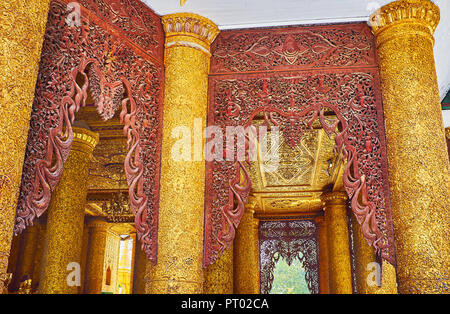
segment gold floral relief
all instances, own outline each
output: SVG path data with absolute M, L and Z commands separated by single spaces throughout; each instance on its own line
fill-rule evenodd
M 450 281 L 450 233 L 448 232 L 450 223 L 449 160 L 446 144 L 433 53 L 433 33 L 439 21 L 439 8 L 429 0 L 400 0 L 384 6 L 371 17 L 374 22 L 373 30 L 376 36 L 377 48 L 381 77 L 388 156 L 390 189 L 397 263 L 398 293 L 435 293 L 448 292 Z
M 202 128 L 206 127 L 209 64 L 210 60 L 209 45 L 218 33 L 217 27 L 209 20 L 194 14 L 176 14 L 162 17 L 162 21 L 166 33 L 165 54 L 165 78 L 164 119 L 163 128 L 159 218 L 158 225 L 158 261 L 156 266 L 147 268 L 149 272 L 146 284 L 147 293 L 203 293 L 204 276 L 202 267 L 203 245 L 205 166 L 204 161 L 177 161 L 171 157 L 171 150 L 177 139 L 170 136 L 175 127 L 186 127 L 190 130 L 194 130 L 194 119 L 202 118 Z

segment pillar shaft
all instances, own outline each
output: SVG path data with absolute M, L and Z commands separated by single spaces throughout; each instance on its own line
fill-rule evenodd
M 209 266 L 205 271 L 204 294 L 233 294 L 233 245 L 225 250 L 223 255 L 221 255 L 215 263 Z
M 30 0 L 8 0 L 0 2 L 0 119 L 0 267 L 0 294 L 3 290 L 3 283 L 6 278 L 8 259 L 11 243 L 15 215 L 20 185 L 31 110 L 33 101 L 41 50 L 49 5 L 49 0 L 38 1 Z
M 398 293 L 437 293 L 447 291 L 449 284 L 450 255 L 449 210 L 449 157 L 447 152 L 433 52 L 433 33 L 439 21 L 439 8 L 428 0 L 400 0 L 384 6 L 371 17 L 373 32 L 375 33 L 381 78 L 387 145 L 389 178 L 397 264 Z
M 369 246 L 362 233 L 361 225 L 357 222 L 356 218 L 352 213 L 351 217 L 351 221 L 353 240 L 353 246 L 355 269 L 356 293 L 361 294 L 397 294 L 396 275 L 395 267 L 385 262 L 382 265 L 378 264 L 373 247 Z M 382 273 L 377 273 L 379 271 Z
M 327 225 L 324 216 L 317 216 L 316 221 L 318 232 L 319 256 L 319 269 L 320 291 L 321 294 L 329 294 L 329 264 L 328 260 L 327 229 Z
M 203 241 L 205 169 L 205 161 L 192 161 L 192 155 L 187 153 L 186 160 L 179 161 L 171 155 L 174 144 L 180 139 L 172 137 L 172 132 L 177 131 L 176 127 L 184 127 L 188 133 L 180 136 L 191 136 L 194 126 L 194 119 L 201 119 L 203 129 L 206 125 L 208 80 L 210 58 L 209 47 L 219 31 L 211 21 L 198 15 L 182 13 L 164 16 L 162 20 L 165 31 L 165 97 L 164 101 L 160 193 L 160 200 L 158 230 L 158 261 L 156 267 L 150 267 L 147 293 L 203 293 L 203 271 L 202 267 Z M 189 139 L 187 149 L 191 151 Z
M 82 128 L 73 128 L 74 136 L 72 147 L 67 160 L 64 165 L 64 170 L 61 178 L 52 196 L 48 211 L 46 239 L 44 244 L 43 263 L 39 292 L 44 294 L 67 293 L 74 294 L 79 292 L 80 286 L 68 284 L 68 276 L 73 270 L 72 266 L 68 269 L 69 263 L 76 263 L 81 264 L 82 241 L 87 190 L 87 182 L 89 175 L 89 164 L 93 150 L 98 141 L 98 134 Z M 81 277 L 81 271 L 78 276 Z
M 87 225 L 87 217 L 85 216 L 84 224 L 83 229 L 82 245 L 81 256 L 81 260 L 80 264 L 81 268 L 81 276 L 82 274 L 80 292 L 84 292 L 85 290 L 86 267 L 89 244 L 89 229 Z
M 234 293 L 239 294 L 260 294 L 260 280 L 259 257 L 259 236 L 258 232 L 259 220 L 254 217 L 255 210 L 254 209 L 255 203 L 250 203 L 245 206 L 244 214 L 237 229 L 234 244 Z
M 145 294 L 146 290 L 146 285 L 145 281 L 146 269 L 148 261 L 144 253 L 140 247 L 140 243 L 136 242 L 135 254 L 134 263 L 133 286 L 132 294 Z
M 13 282 L 13 276 L 15 272 L 19 258 L 19 253 L 21 238 L 23 237 L 23 233 L 22 235 L 14 237 L 13 236 L 10 252 L 8 263 L 7 274 L 11 274 L 11 281 L 9 282 L 8 289 L 10 292 L 14 292 L 12 280 Z
M 88 222 L 89 234 L 89 245 L 86 264 L 84 287 L 84 292 L 87 294 L 100 294 L 102 290 L 104 267 L 105 253 L 106 249 L 107 233 L 108 224 L 103 218 L 94 218 Z
M 13 291 L 18 290 L 20 283 L 25 280 L 32 279 L 34 268 L 35 255 L 38 241 L 39 237 L 39 226 L 36 222 L 34 225 L 29 227 L 23 232 L 23 236 L 19 248 L 17 265 L 14 272 L 12 285 Z
M 352 277 L 348 223 L 346 202 L 347 196 L 345 192 L 332 192 L 323 194 L 321 198 L 325 205 L 325 220 L 327 223 L 327 239 L 329 271 L 329 289 L 331 294 L 352 294 Z
M 39 232 L 34 260 L 34 267 L 32 277 L 32 285 L 33 291 L 38 291 L 39 286 L 42 267 L 43 254 L 46 235 L 46 216 L 44 216 L 39 219 Z

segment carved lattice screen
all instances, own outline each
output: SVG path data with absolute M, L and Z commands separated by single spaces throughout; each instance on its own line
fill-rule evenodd
M 259 245 L 260 267 L 260 292 L 267 294 L 272 290 L 272 285 L 274 281 L 274 270 L 278 262 L 282 259 L 290 266 L 296 258 L 300 261 L 305 271 L 305 278 L 309 291 L 313 294 L 318 294 L 320 289 L 319 282 L 319 259 L 316 224 L 310 220 L 289 220 L 267 221 L 261 220 L 259 226 Z

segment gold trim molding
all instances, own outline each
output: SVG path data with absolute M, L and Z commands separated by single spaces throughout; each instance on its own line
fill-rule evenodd
M 202 51 L 210 55 L 210 45 L 220 32 L 217 26 L 210 20 L 197 14 L 189 13 L 176 13 L 163 16 L 162 18 L 162 22 L 166 36 L 165 43 L 166 48 L 181 46 L 194 48 Z
M 327 203 L 337 201 L 339 201 L 339 203 L 345 202 L 348 198 L 347 194 L 344 192 L 338 191 L 334 191 L 336 192 L 330 192 L 322 194 L 321 197 L 320 196 L 322 202 Z
M 75 149 L 85 151 L 92 152 L 99 141 L 99 134 L 84 128 L 73 127 L 73 141 L 72 148 Z

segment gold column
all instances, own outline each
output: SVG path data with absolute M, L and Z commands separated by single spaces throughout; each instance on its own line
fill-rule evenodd
M 225 250 L 223 255 L 221 255 L 215 263 L 209 266 L 205 271 L 204 294 L 233 294 L 233 246 Z
M 245 205 L 245 212 L 237 229 L 234 244 L 234 293 L 239 294 L 259 294 L 260 290 L 259 247 L 259 233 L 258 235 L 259 220 L 254 217 L 256 203 L 254 199 L 250 199 L 248 204 Z
M 81 270 L 81 283 L 80 292 L 84 292 L 85 290 L 86 265 L 89 245 L 89 229 L 87 225 L 87 219 L 88 219 L 85 214 L 85 218 L 83 228 L 82 246 L 81 255 L 81 264 L 80 262 Z
M 106 245 L 108 223 L 102 218 L 94 218 L 88 221 L 89 235 L 89 246 L 86 264 L 84 287 L 84 293 L 89 294 L 100 294 L 102 291 L 104 264 Z
M 210 45 L 219 32 L 215 24 L 209 20 L 196 14 L 180 13 L 161 17 L 165 33 L 165 92 L 161 166 L 158 250 L 158 261 L 156 266 L 148 268 L 150 270 L 147 293 L 203 293 L 203 273 L 202 264 L 203 242 L 205 167 L 204 161 L 177 161 L 171 155 L 172 148 L 178 139 L 172 138 L 172 131 L 177 127 L 187 127 L 190 133 L 194 128 L 194 119 L 201 119 L 203 128 L 206 124 L 207 108 L 208 78 L 210 59 Z M 192 160 L 191 154 L 188 159 Z
M 6 276 L 8 260 L 11 244 L 13 228 L 18 196 L 21 180 L 22 170 L 29 126 L 30 113 L 32 106 L 44 33 L 49 5 L 49 0 L 36 1 L 32 0 L 2 0 L 0 4 L 0 136 L 0 284 L 0 293 L 2 293 Z
M 43 216 L 42 216 L 38 219 L 39 223 L 39 229 L 38 242 L 36 248 L 35 258 L 34 263 L 34 268 L 32 278 L 32 287 L 33 291 L 37 291 L 39 287 L 42 264 L 43 255 L 46 233 L 46 220 L 47 216 L 45 215 Z
M 147 262 L 148 260 L 145 254 L 141 248 L 139 241 L 136 241 L 135 255 L 134 262 L 133 285 L 132 294 L 145 294 L 146 288 L 146 284 L 145 280 L 147 264 L 152 264 Z
M 8 262 L 7 273 L 9 273 L 13 274 L 15 271 L 17 264 L 18 258 L 18 254 L 20 246 L 22 235 L 18 236 L 16 236 L 12 238 L 10 253 Z M 8 286 L 11 287 L 11 284 Z
M 322 194 L 321 199 L 325 205 L 325 220 L 327 223 L 327 237 L 329 273 L 329 290 L 331 294 L 352 294 L 352 281 L 351 264 L 350 249 L 346 202 L 347 196 L 345 192 L 330 192 Z
M 396 275 L 395 267 L 385 262 L 381 265 L 377 266 L 374 264 L 377 263 L 374 249 L 369 246 L 362 233 L 361 225 L 357 222 L 356 218 L 352 213 L 351 218 L 351 222 L 353 238 L 353 246 L 355 269 L 356 289 L 356 293 L 361 294 L 397 294 Z M 380 272 L 382 269 L 381 287 L 377 285 L 373 285 L 378 279 L 375 278 L 375 273 L 379 269 L 375 267 L 379 267 Z M 380 274 L 376 274 L 377 278 Z
M 448 291 L 450 262 L 449 204 L 450 200 L 449 183 L 449 158 L 446 145 L 433 52 L 434 39 L 433 34 L 440 18 L 439 8 L 428 0 L 400 0 L 384 6 L 371 17 L 373 31 L 375 35 L 381 76 L 389 171 L 390 191 L 397 262 L 398 293 L 438 293 Z
M 34 264 L 35 256 L 39 235 L 39 226 L 37 222 L 33 225 L 24 230 L 23 235 L 19 248 L 17 265 L 15 271 L 13 275 L 13 280 L 11 284 L 14 291 L 18 290 L 20 283 L 24 281 L 32 278 L 34 268 Z
M 319 252 L 319 269 L 320 291 L 321 294 L 329 294 L 329 267 L 328 258 L 327 231 L 327 227 L 325 217 L 321 215 L 316 217 L 316 222 L 318 231 L 317 238 L 318 236 Z
M 75 294 L 79 292 L 80 286 L 68 286 L 67 278 L 71 271 L 67 269 L 69 264 L 75 262 L 80 264 L 81 260 L 82 240 L 87 192 L 87 182 L 89 175 L 89 164 L 93 150 L 98 141 L 98 135 L 86 129 L 73 127 L 74 137 L 72 147 L 64 167 L 62 176 L 52 196 L 48 211 L 47 226 L 47 232 L 44 246 L 43 263 L 39 292 L 43 294 L 55 294 L 64 293 Z

